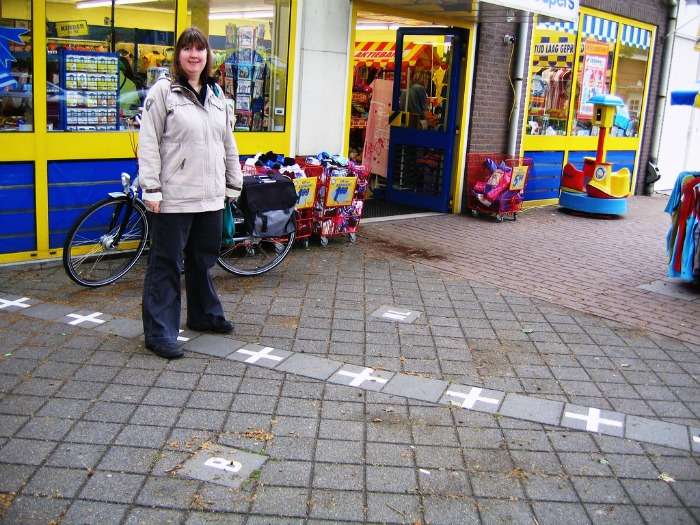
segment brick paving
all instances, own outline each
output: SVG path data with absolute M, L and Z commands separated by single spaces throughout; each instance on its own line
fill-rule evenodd
M 0 506 L 3 523 L 427 523 L 692 523 L 700 520 L 700 466 L 697 454 L 631 440 L 407 399 L 192 352 L 172 363 L 152 356 L 132 339 L 58 321 L 35 318 L 7 309 L 0 309 Z M 448 381 L 550 400 L 700 428 L 700 345 L 596 314 L 595 308 L 570 308 L 486 279 L 438 271 L 413 255 L 400 257 L 381 252 L 373 236 L 390 224 L 367 225 L 357 246 L 334 242 L 326 249 L 296 250 L 277 272 L 253 279 L 237 279 L 217 271 L 216 280 L 228 315 L 237 322 L 233 340 L 416 377 Z M 28 297 L 87 313 L 98 311 L 117 319 L 139 320 L 142 267 L 107 289 L 87 290 L 74 286 L 58 268 L 30 268 L 0 271 L 0 296 Z M 265 455 L 266 464 L 237 490 L 177 474 L 187 458 L 216 444 Z M 383 323 L 369 316 L 384 304 L 422 312 L 414 323 Z M 486 239 L 548 212 L 538 209 L 512 224 L 492 224 L 467 217 L 432 218 L 485 226 Z M 679 310 L 689 301 L 664 297 Z M 390 228 L 416 229 L 407 220 Z M 582 220 L 554 214 L 552 221 Z
M 451 215 L 396 222 L 380 223 L 363 226 L 363 239 L 388 253 L 395 252 L 428 266 L 585 312 L 695 343 L 700 345 L 700 288 L 689 285 L 676 285 L 672 287 L 685 296 L 685 300 L 654 293 L 638 287 L 664 279 L 666 270 L 665 239 L 670 219 L 663 211 L 668 199 L 663 196 L 630 198 L 630 213 L 623 219 L 604 220 L 562 213 L 555 206 L 525 211 L 514 223 L 500 224 L 491 219 Z

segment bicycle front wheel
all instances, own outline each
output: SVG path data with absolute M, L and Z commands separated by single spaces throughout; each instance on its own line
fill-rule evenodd
M 64 244 L 63 255 L 63 266 L 69 277 L 78 284 L 88 287 L 99 287 L 113 283 L 127 273 L 134 265 L 144 250 L 149 230 L 145 209 L 139 201 L 132 202 L 126 195 L 114 198 L 107 198 L 93 205 L 84 212 L 69 231 Z
M 234 244 L 222 246 L 220 255 L 217 261 L 222 268 L 231 273 L 241 276 L 256 276 L 271 270 L 281 263 L 292 248 L 295 237 L 295 231 L 285 236 L 269 238 L 257 238 L 251 236 L 236 238 Z

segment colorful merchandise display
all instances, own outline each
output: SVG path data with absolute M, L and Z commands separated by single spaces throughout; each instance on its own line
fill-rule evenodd
M 665 211 L 672 216 L 672 223 L 668 233 L 666 242 L 669 262 L 668 273 L 669 277 L 679 278 L 684 281 L 700 281 L 700 171 L 680 173 L 678 177 Z M 674 91 L 671 95 L 671 105 L 682 105 L 700 108 L 700 82 L 692 88 Z
M 468 161 L 468 207 L 473 215 L 484 214 L 494 216 L 499 222 L 506 218 L 516 220 L 517 213 L 521 211 L 523 199 L 522 195 L 528 175 L 532 167 L 532 160 L 525 158 L 512 158 L 497 154 L 470 154 Z
M 590 214 L 623 215 L 627 212 L 627 198 L 630 193 L 631 173 L 626 167 L 613 172 L 611 163 L 605 161 L 605 142 L 608 129 L 613 126 L 617 108 L 625 105 L 620 98 L 612 95 L 596 95 L 589 100 L 592 107 L 592 124 L 599 128 L 597 154 L 595 158 L 585 157 L 583 170 L 578 169 L 570 163 L 564 167 L 561 183 L 560 207 Z
M 259 131 L 269 128 L 270 123 L 269 102 L 266 96 L 265 84 L 268 74 L 265 57 L 270 55 L 270 40 L 265 39 L 265 24 L 254 26 L 236 27 L 231 25 L 230 32 L 230 38 L 235 44 L 234 50 L 219 68 L 221 76 L 220 80 L 225 92 L 234 102 L 236 121 L 234 130 L 239 131 Z
M 119 129 L 119 78 L 118 59 L 116 53 L 107 53 L 66 50 L 60 50 L 60 89 L 63 90 L 60 99 L 60 109 L 59 128 L 68 131 L 102 131 Z
M 258 154 L 247 159 L 243 164 L 244 175 L 257 175 L 275 173 L 286 176 L 293 180 L 298 195 L 295 215 L 296 239 L 308 247 L 309 238 L 314 234 L 318 235 L 323 246 L 327 245 L 329 238 L 346 235 L 353 242 L 362 214 L 364 199 L 367 188 L 367 171 L 363 166 L 352 162 L 339 155 L 331 155 L 324 152 L 316 156 L 291 158 L 272 152 Z

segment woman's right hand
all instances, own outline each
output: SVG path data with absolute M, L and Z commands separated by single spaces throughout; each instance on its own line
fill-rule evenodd
M 145 206 L 146 206 L 147 210 L 153 213 L 159 213 L 160 209 L 160 201 L 143 200 Z

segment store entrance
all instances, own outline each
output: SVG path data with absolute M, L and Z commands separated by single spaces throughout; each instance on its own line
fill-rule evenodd
M 349 157 L 366 166 L 370 174 L 371 198 L 366 202 L 365 217 L 373 217 L 427 211 L 450 212 L 454 157 L 461 97 L 460 92 L 463 58 L 466 51 L 467 30 L 441 27 L 405 26 L 389 31 L 356 31 L 351 120 L 349 143 Z
M 466 39 L 466 31 L 457 29 L 400 28 L 397 33 L 396 47 L 397 51 L 394 78 L 393 92 L 387 178 L 387 201 L 442 212 L 449 212 L 456 133 L 456 122 L 461 63 Z M 410 55 L 416 45 L 416 36 L 435 36 L 436 42 L 431 43 L 434 56 L 430 69 L 411 67 L 411 61 L 404 61 L 404 55 Z

